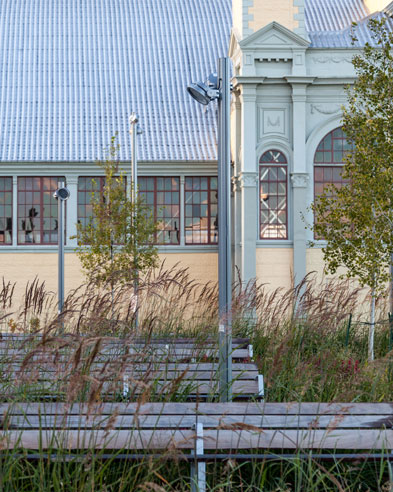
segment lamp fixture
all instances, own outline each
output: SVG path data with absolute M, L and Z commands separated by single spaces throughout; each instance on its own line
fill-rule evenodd
M 218 85 L 218 80 L 217 73 L 213 73 L 209 75 L 207 82 L 200 82 L 192 83 L 187 86 L 187 90 L 190 95 L 199 103 L 203 105 L 208 105 L 212 101 L 217 99 L 220 97 L 220 93 Z
M 56 190 L 53 194 L 53 196 L 55 199 L 59 199 L 62 201 L 66 201 L 70 196 L 70 191 L 65 187 L 61 187 L 57 189 Z

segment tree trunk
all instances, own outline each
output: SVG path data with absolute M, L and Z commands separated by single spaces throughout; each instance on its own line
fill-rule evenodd
M 391 256 L 390 268 L 390 272 L 389 291 L 389 311 L 392 315 L 393 313 L 393 253 Z
M 371 291 L 371 298 L 370 321 L 369 329 L 368 352 L 368 361 L 370 362 L 374 360 L 374 344 L 375 322 L 375 313 L 376 295 L 376 291 L 374 286 Z

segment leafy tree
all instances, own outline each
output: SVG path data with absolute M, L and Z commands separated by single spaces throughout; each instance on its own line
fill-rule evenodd
M 106 161 L 96 163 L 103 168 L 105 175 L 105 181 L 103 194 L 96 191 L 92 193 L 91 203 L 92 207 L 92 216 L 86 226 L 78 223 L 77 230 L 77 236 L 78 242 L 77 253 L 88 279 L 98 284 L 109 283 L 113 288 L 115 284 L 133 281 L 138 278 L 137 274 L 157 265 L 157 249 L 152 242 L 157 228 L 149 207 L 138 197 L 133 201 L 130 193 L 127 192 L 125 178 L 123 173 L 119 173 L 118 147 L 113 136 Z
M 313 227 L 315 236 L 326 239 L 326 245 L 323 249 L 326 270 L 334 274 L 340 266 L 346 267 L 346 277 L 356 278 L 362 286 L 369 286 L 371 290 L 371 300 L 369 342 L 369 361 L 374 358 L 375 307 L 376 297 L 386 290 L 386 283 L 390 278 L 389 268 L 393 251 L 393 58 L 392 54 L 393 34 L 386 29 L 384 20 L 380 21 L 374 19 L 368 23 L 374 41 L 373 45 L 366 44 L 362 52 L 353 57 L 352 62 L 356 72 L 357 79 L 352 87 L 347 88 L 348 105 L 343 109 L 343 129 L 353 149 L 347 154 L 343 171 L 343 178 L 348 180 L 348 185 L 341 187 L 330 185 L 312 206 L 315 218 Z

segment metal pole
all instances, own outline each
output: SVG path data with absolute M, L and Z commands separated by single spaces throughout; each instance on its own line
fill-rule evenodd
M 64 299 L 64 201 L 59 198 L 57 199 L 58 203 L 58 313 L 61 314 L 63 309 Z M 63 188 L 65 185 L 63 181 L 58 181 L 58 187 L 59 189 Z
M 218 272 L 219 294 L 219 333 L 220 401 L 226 402 L 231 400 L 232 364 L 232 356 L 231 352 L 232 344 L 231 316 L 232 292 L 232 270 L 231 247 L 231 219 L 230 215 L 231 209 L 230 142 L 230 95 L 229 58 L 219 58 L 218 67 L 218 82 L 220 93 L 218 104 L 218 226 L 218 237 L 219 263 Z
M 141 132 L 139 128 L 139 118 L 136 113 L 132 113 L 130 117 L 131 128 L 130 128 L 132 152 L 131 171 L 131 195 L 132 201 L 135 207 L 137 196 L 137 184 L 138 180 L 137 169 L 137 134 Z M 135 263 L 134 279 L 133 283 L 134 287 L 134 293 L 136 300 L 135 321 L 135 325 L 136 331 L 138 328 L 138 310 L 139 306 L 138 297 L 138 292 L 139 278 L 137 264 L 138 260 L 137 255 L 134 259 Z M 137 244 L 134 245 L 137 247 Z

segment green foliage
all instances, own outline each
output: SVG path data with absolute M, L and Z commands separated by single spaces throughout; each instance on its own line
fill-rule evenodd
M 312 207 L 315 217 L 314 230 L 316 237 L 323 237 L 328 243 L 323 249 L 327 272 L 335 273 L 340 266 L 347 267 L 347 277 L 358 279 L 362 285 L 367 285 L 380 292 L 389 278 L 390 255 L 393 251 L 393 120 L 393 34 L 386 30 L 384 21 L 371 20 L 369 24 L 376 46 L 366 45 L 362 52 L 352 58 L 357 78 L 352 88 L 347 88 L 348 104 L 344 109 L 343 129 L 354 149 L 347 155 L 342 177 L 348 179 L 350 184 L 341 188 L 331 185 L 320 198 L 313 203 Z
M 106 161 L 97 163 L 105 172 L 105 182 L 103 196 L 98 192 L 93 193 L 91 202 L 92 208 L 92 217 L 87 225 L 78 224 L 77 231 L 78 244 L 77 253 L 89 281 L 100 284 L 107 282 L 113 285 L 130 281 L 136 278 L 139 272 L 143 272 L 157 264 L 157 250 L 153 243 L 156 226 L 149 207 L 137 196 L 134 201 L 126 189 L 126 181 L 123 173 L 119 172 L 117 139 L 113 136 Z

